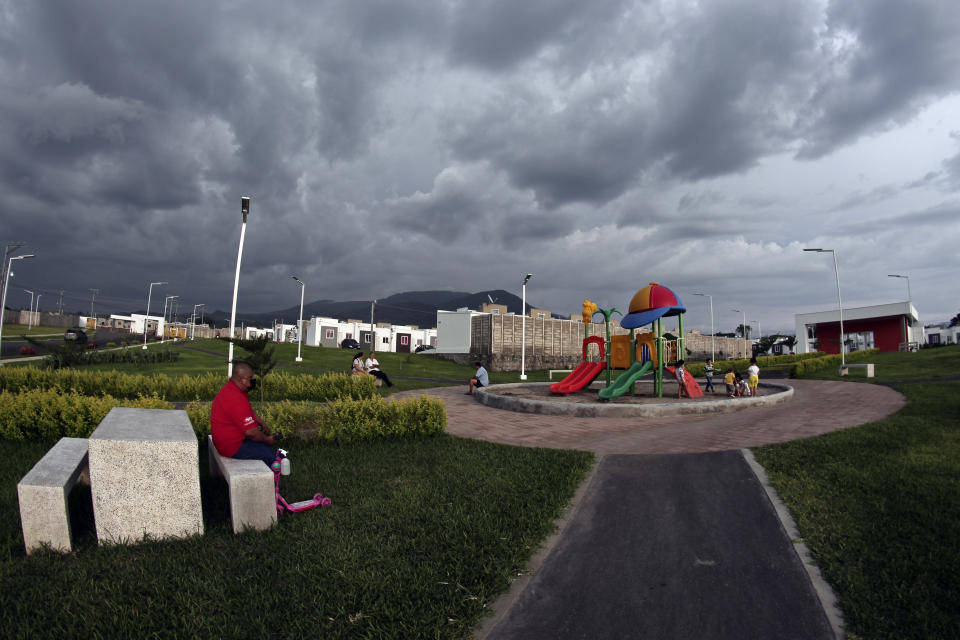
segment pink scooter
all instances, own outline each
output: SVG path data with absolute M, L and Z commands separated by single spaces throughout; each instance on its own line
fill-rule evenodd
M 330 498 L 326 497 L 319 493 L 315 494 L 312 499 L 292 503 L 288 503 L 280 494 L 279 483 L 281 475 L 290 475 L 291 471 L 290 461 L 287 457 L 287 452 L 283 449 L 278 448 L 275 461 L 271 465 L 275 478 L 275 486 L 276 506 L 277 510 L 281 513 L 285 510 L 292 512 L 301 512 L 310 510 L 318 506 L 327 507 L 331 506 L 332 502 Z

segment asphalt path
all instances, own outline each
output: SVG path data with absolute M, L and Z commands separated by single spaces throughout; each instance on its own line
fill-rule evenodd
M 836 637 L 809 579 L 762 486 L 738 450 L 707 453 L 670 455 L 610 455 L 603 457 L 577 508 L 540 569 L 489 631 L 479 634 L 488 640 L 557 640 L 579 638 L 685 638 L 734 640 L 743 638 L 824 639 Z

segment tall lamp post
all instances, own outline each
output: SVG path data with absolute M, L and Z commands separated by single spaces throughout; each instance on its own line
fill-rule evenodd
M 889 274 L 888 277 L 895 278 L 906 279 L 908 295 L 908 302 L 912 302 L 912 296 L 910 288 L 910 281 L 909 276 L 896 274 Z
M 39 326 L 39 301 L 41 297 L 42 294 L 38 293 L 37 292 L 35 311 L 37 322 L 34 326 Z
M 12 274 L 12 261 L 34 257 L 34 254 L 28 254 L 26 255 L 11 257 L 7 262 L 2 295 L 2 300 L 0 300 L 0 342 L 2 342 L 3 316 L 4 314 L 7 291 L 9 287 L 9 279 Z
M 714 313 L 713 308 L 712 295 L 701 293 L 694 293 L 694 295 L 708 298 L 710 306 L 711 326 L 711 360 L 715 359 L 715 346 Z
M 523 280 L 522 285 L 522 333 L 521 356 L 521 369 L 520 380 L 526 380 L 527 378 L 525 371 L 525 323 L 526 313 L 525 292 L 527 283 L 531 279 L 532 274 L 528 273 Z
M 147 349 L 147 331 L 149 320 L 150 307 L 152 294 L 152 287 L 155 285 L 164 285 L 169 283 L 167 282 L 151 282 L 148 292 L 148 301 L 144 323 L 144 343 L 142 349 Z
M 840 340 L 841 368 L 845 370 L 845 347 L 843 323 L 843 318 L 842 303 L 837 260 L 835 250 L 831 249 L 813 248 L 806 248 L 802 251 L 808 252 L 831 253 L 833 257 L 838 298 L 839 319 L 840 331 Z
M 33 304 L 34 296 L 34 292 L 29 290 L 24 289 L 23 292 L 31 294 L 31 299 L 30 304 L 28 308 L 28 329 L 32 328 Z
M 241 204 L 242 222 L 234 284 L 232 307 L 230 323 L 230 340 L 228 350 L 228 377 L 232 377 L 233 361 L 233 340 L 234 334 L 238 286 L 247 219 L 250 209 L 250 197 L 241 197 Z
M 745 311 L 737 309 L 731 309 L 731 311 L 743 314 L 742 315 L 742 322 L 741 327 L 742 331 L 742 335 L 744 342 L 744 346 L 743 357 L 746 357 L 746 349 L 747 331 L 745 315 Z
M 164 322 L 166 325 L 167 312 L 166 314 L 167 307 L 167 303 L 179 297 L 178 295 L 169 295 L 165 297 L 164 313 L 163 314 Z M 162 344 L 165 340 L 166 328 L 165 327 L 161 335 L 162 336 L 161 340 Z M 172 313 L 172 303 L 170 306 Z
M 201 304 L 196 304 L 193 309 L 193 313 L 191 323 L 192 321 L 192 327 L 191 340 L 194 340 L 195 336 L 196 318 L 197 308 L 205 305 Z
M 301 352 L 302 338 L 302 323 L 305 285 L 301 280 L 294 276 L 291 277 L 300 285 L 301 291 L 300 316 L 298 327 L 298 349 L 297 356 L 295 360 L 297 362 L 302 362 Z

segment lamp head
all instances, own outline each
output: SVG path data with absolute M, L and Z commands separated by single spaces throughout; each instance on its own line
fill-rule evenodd
M 241 197 L 241 212 L 245 219 L 248 214 L 250 210 L 250 197 Z
M 524 286 L 531 278 L 533 274 L 527 273 L 523 281 Z

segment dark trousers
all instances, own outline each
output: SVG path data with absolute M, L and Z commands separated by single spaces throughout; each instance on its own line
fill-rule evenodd
M 714 388 L 712 380 L 713 380 L 713 376 L 706 376 L 705 380 L 706 380 L 705 392 L 706 391 L 714 392 Z
M 372 375 L 376 377 L 389 387 L 393 386 L 389 379 L 387 375 L 381 371 L 377 369 L 368 372 Z
M 232 457 L 238 459 L 242 459 L 263 460 L 269 467 L 276 459 L 276 449 L 265 443 L 245 439 L 238 450 Z

